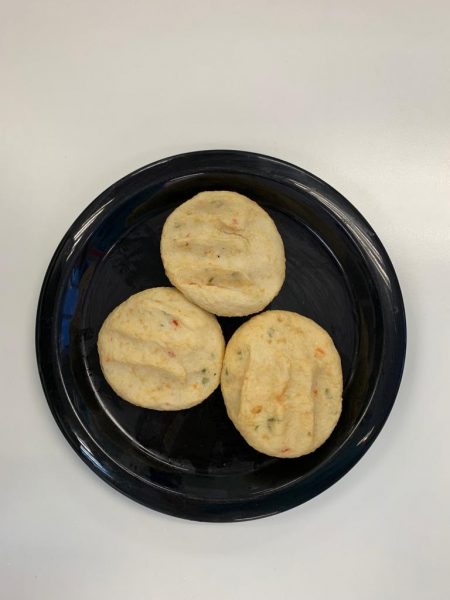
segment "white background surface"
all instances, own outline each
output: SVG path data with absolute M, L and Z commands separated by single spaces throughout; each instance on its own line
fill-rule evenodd
M 450 397 L 449 393 L 450 199 L 450 45 L 449 36 L 450 4 L 446 1 L 227 1 L 0 1 L 0 231 L 1 301 L 0 536 L 0 596 L 5 599 L 237 599 L 446 599 L 450 597 Z M 82 209 L 107 186 L 133 169 L 157 159 L 180 152 L 208 148 L 248 149 L 276 156 L 307 168 L 339 190 L 364 214 L 382 239 L 394 263 L 404 292 L 409 331 L 407 360 L 403 383 L 391 416 L 371 450 L 351 472 L 321 496 L 280 516 L 248 523 L 217 525 L 181 521 L 145 509 L 108 487 L 85 466 L 65 442 L 49 412 L 38 380 L 34 355 L 34 319 L 38 295 L 47 264 L 62 235 Z

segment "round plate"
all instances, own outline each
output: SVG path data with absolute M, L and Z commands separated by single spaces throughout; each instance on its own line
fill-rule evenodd
M 270 157 L 239 151 L 202 151 L 175 156 L 139 169 L 104 191 L 76 220 L 56 250 L 44 280 L 37 313 L 36 342 L 38 366 L 47 400 L 60 429 L 80 457 L 106 482 L 133 499 L 161 512 L 195 520 L 232 521 L 262 517 L 289 509 L 317 495 L 345 474 L 365 453 L 381 429 L 391 409 L 401 380 L 406 346 L 406 330 L 404 308 L 397 278 L 384 248 L 367 222 L 348 201 L 323 181 L 297 167 Z M 202 190 L 234 190 L 252 198 L 271 214 L 283 239 L 286 253 L 286 280 L 279 294 L 267 308 L 293 310 L 314 319 L 331 334 L 342 360 L 344 379 L 343 413 L 333 434 L 315 453 L 296 459 L 278 459 L 262 455 L 248 446 L 227 417 L 219 388 L 202 405 L 178 412 L 160 412 L 136 407 L 120 399 L 102 377 L 96 345 L 99 328 L 110 311 L 132 294 L 149 287 L 169 285 L 160 257 L 160 235 L 165 220 L 174 208 Z M 220 318 L 226 340 L 246 319 Z

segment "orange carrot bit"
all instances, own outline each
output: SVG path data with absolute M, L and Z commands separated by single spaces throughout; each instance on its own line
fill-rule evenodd
M 321 355 L 321 356 L 325 355 L 325 351 L 320 347 L 318 347 L 315 349 L 315 353 Z
M 254 414 L 258 414 L 262 411 L 262 407 L 263 406 L 259 405 L 252 408 L 251 411 Z
M 314 395 L 317 395 L 318 391 L 318 390 L 319 389 L 315 388 L 312 390 Z
M 235 219 L 233 216 L 232 221 L 232 222 L 234 225 L 238 225 L 238 221 L 236 217 Z
M 169 349 L 168 354 L 170 357 L 174 357 L 176 356 L 174 352 L 171 350 L 170 351 Z
M 179 321 L 175 319 L 172 319 L 171 324 L 175 326 L 176 327 L 180 326 L 179 325 Z
M 284 448 L 283 450 L 282 448 L 282 453 L 285 453 L 290 451 L 292 449 L 288 448 Z

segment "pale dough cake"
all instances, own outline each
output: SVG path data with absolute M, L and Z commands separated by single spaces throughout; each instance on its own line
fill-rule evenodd
M 257 203 L 238 193 L 226 191 L 207 191 L 198 194 L 175 209 L 166 220 L 161 237 L 161 254 L 166 273 L 171 283 L 193 302 L 209 312 L 223 316 L 244 316 L 260 311 L 278 294 L 285 278 L 285 258 L 283 242 L 272 219 Z
M 315 322 L 294 312 L 274 310 L 264 312 L 252 318 L 241 326 L 233 335 L 226 348 L 221 379 L 222 392 L 229 417 L 247 442 L 258 451 L 276 457 L 297 457 L 314 451 L 330 436 L 340 416 L 342 403 L 342 374 L 340 357 L 329 334 Z
M 209 396 L 219 384 L 224 350 L 224 341 L 221 329 L 215 317 L 193 304 L 174 288 L 161 287 L 145 290 L 133 295 L 113 310 L 102 325 L 98 338 L 98 346 L 101 368 L 106 379 L 115 392 L 123 399 L 138 406 L 160 410 L 177 410 L 191 407 L 201 402 Z

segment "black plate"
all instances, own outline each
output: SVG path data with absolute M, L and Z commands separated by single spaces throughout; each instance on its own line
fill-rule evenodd
M 401 380 L 406 346 L 405 314 L 399 285 L 389 257 L 372 229 L 350 203 L 323 181 L 299 168 L 271 157 L 239 151 L 206 151 L 180 155 L 151 164 L 123 178 L 98 197 L 72 225 L 55 252 L 44 281 L 37 312 L 36 343 L 39 371 L 48 403 L 61 430 L 76 452 L 99 476 L 124 494 L 154 509 L 180 517 L 209 521 L 232 521 L 266 516 L 291 508 L 321 493 L 350 469 L 368 449 L 388 417 Z M 343 413 L 329 441 L 312 454 L 298 459 L 274 459 L 258 453 L 247 445 L 227 418 L 220 390 L 196 408 L 177 412 L 160 412 L 138 408 L 120 399 L 107 385 L 100 370 L 96 346 L 97 332 L 108 313 L 130 295 L 148 287 L 170 285 L 164 273 L 159 250 L 160 236 L 164 220 L 176 206 L 202 190 L 232 189 L 253 198 L 271 214 L 284 240 L 287 262 L 286 282 L 269 308 L 294 310 L 315 320 L 331 334 L 342 359 L 344 378 Z M 220 318 L 226 339 L 246 319 Z

